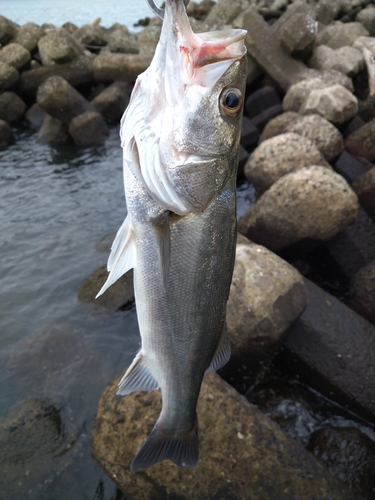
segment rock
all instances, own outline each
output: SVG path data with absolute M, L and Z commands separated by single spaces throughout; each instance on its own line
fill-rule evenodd
M 368 4 L 367 8 L 361 10 L 357 15 L 355 21 L 361 23 L 369 33 L 370 36 L 375 37 L 375 7 Z
M 108 38 L 108 43 L 107 45 L 111 52 L 118 53 L 128 53 L 135 54 L 139 53 L 138 43 L 134 36 L 130 34 L 128 30 L 121 29 L 117 29 L 112 32 Z
M 66 144 L 72 141 L 69 135 L 67 125 L 58 119 L 54 118 L 47 114 L 45 115 L 36 140 L 39 143 L 58 145 Z
M 360 100 L 359 103 L 359 107 L 358 114 L 361 119 L 365 121 L 363 122 L 368 122 L 375 118 L 375 95 L 371 96 L 369 96 L 364 100 Z
M 65 79 L 69 83 L 74 86 L 91 83 L 94 81 L 93 68 L 93 60 L 89 57 L 83 56 L 73 62 L 59 65 L 42 67 L 23 72 L 21 76 L 21 90 L 30 97 L 34 97 L 39 86 L 49 78 L 52 76 L 59 76 Z
M 249 157 L 249 153 L 240 143 L 238 158 L 238 166 L 237 177 L 243 177 L 244 173 L 244 168 L 247 161 Z
M 240 141 L 241 145 L 245 148 L 250 148 L 255 145 L 258 141 L 259 137 L 259 131 L 252 122 L 244 115 L 242 120 L 241 137 Z
M 39 399 L 31 398 L 21 402 L 10 410 L 8 414 L 0 419 L 0 445 L 2 452 L 0 458 L 0 465 L 2 472 L 0 479 L 0 486 L 3 498 L 15 498 L 24 492 L 28 497 L 32 491 L 38 498 L 38 491 L 44 482 L 48 482 L 70 464 L 75 453 L 70 450 L 77 440 L 77 433 L 68 422 L 63 422 L 60 414 L 60 410 L 51 399 Z M 77 444 L 75 450 L 80 449 Z
M 119 122 L 129 102 L 129 88 L 125 85 L 117 84 L 115 83 L 106 88 L 91 101 L 99 113 L 109 122 L 114 124 Z
M 214 4 L 209 10 L 209 12 L 204 22 L 205 26 L 205 31 L 207 31 L 222 29 L 224 26 L 229 25 L 234 21 L 241 12 L 244 7 L 242 0 L 234 0 L 230 2 L 220 1 Z
M 297 119 L 301 117 L 297 112 L 292 111 L 288 111 L 279 115 L 270 121 L 268 123 L 265 127 L 260 138 L 259 142 L 262 142 L 270 138 L 278 135 L 287 132 L 288 126 L 292 123 Z
M 126 494 L 134 500 L 143 500 L 151 497 L 155 500 L 178 498 L 182 500 L 195 500 L 199 497 L 206 500 L 225 499 L 289 500 L 293 498 L 308 498 L 312 500 L 354 500 L 353 493 L 347 490 L 345 485 L 326 470 L 302 446 L 282 432 L 279 428 L 215 374 L 211 373 L 204 378 L 198 403 L 199 432 L 200 440 L 200 461 L 198 467 L 187 470 L 173 465 L 167 461 L 159 463 L 140 474 L 129 471 L 129 464 L 157 418 L 161 407 L 159 392 L 141 393 L 137 392 L 117 400 L 115 396 L 119 376 L 110 384 L 102 395 L 93 424 L 91 442 L 91 455 Z M 270 476 L 272 476 L 272 488 L 270 488 Z
M 368 32 L 361 23 L 355 22 L 342 23 L 337 21 L 329 26 L 317 34 L 315 42 L 316 46 L 325 44 L 332 49 L 337 49 L 341 47 L 352 45 L 359 36 L 369 36 Z
M 283 109 L 281 104 L 277 104 L 267 109 L 266 110 L 259 114 L 251 120 L 254 126 L 258 128 L 258 130 L 262 131 L 266 124 L 271 120 L 282 113 Z
M 26 105 L 22 99 L 18 95 L 13 92 L 6 91 L 0 94 L 0 119 L 5 121 L 10 124 L 16 123 L 22 119 L 25 113 L 26 109 Z
M 34 103 L 28 110 L 25 115 L 26 120 L 32 125 L 35 127 L 40 127 L 42 124 L 46 116 L 46 112 L 40 107 L 38 103 Z
M 280 33 L 281 43 L 288 53 L 295 57 L 299 57 L 303 58 L 307 56 L 311 53 L 312 48 L 318 29 L 318 25 L 311 16 L 310 14 L 301 13 L 297 13 L 288 19 L 281 28 Z
M 360 51 L 354 48 L 346 46 L 334 50 L 325 45 L 319 45 L 314 51 L 312 57 L 308 60 L 308 65 L 313 68 L 320 70 L 330 69 L 331 68 L 341 72 L 351 77 L 355 76 L 360 71 L 363 69 L 365 64 L 363 55 Z
M 123 276 L 106 291 L 107 292 L 96 299 L 94 299 L 104 284 L 108 276 L 106 266 L 102 266 L 86 279 L 81 286 L 78 293 L 78 299 L 83 302 L 90 302 L 99 307 L 114 311 L 126 309 L 130 308 L 134 303 L 133 277 L 133 273 L 131 270 Z M 112 237 L 111 244 L 113 241 L 114 237 Z
M 236 258 L 233 277 L 227 307 L 227 313 L 226 317 L 232 352 L 230 361 L 224 368 L 222 376 L 239 390 L 244 393 L 249 386 L 251 378 L 259 369 L 260 364 L 273 355 L 279 347 L 284 334 L 293 322 L 301 313 L 308 303 L 308 296 L 303 284 L 302 276 L 290 265 L 264 247 L 255 244 L 240 235 L 236 249 Z
M 38 45 L 40 55 L 43 65 L 47 66 L 57 64 L 62 64 L 74 61 L 83 54 L 83 48 L 72 36 L 69 32 L 62 28 L 48 33 L 39 40 Z
M 362 207 L 360 207 L 358 215 L 354 223 L 350 225 L 340 234 L 335 237 L 326 244 L 331 256 L 341 268 L 342 272 L 349 278 L 361 268 L 370 262 L 375 259 L 375 224 Z
M 303 80 L 290 87 L 283 100 L 283 107 L 284 111 L 292 111 L 299 112 L 302 107 L 308 98 L 311 91 L 317 89 L 323 89 L 337 84 L 341 85 L 352 92 L 354 89 L 351 79 L 336 70 L 331 70 L 322 72 L 316 77 Z
M 19 78 L 19 74 L 17 70 L 12 66 L 3 62 L 0 61 L 0 92 L 1 92 L 10 88 L 17 82 Z
M 138 45 L 140 50 L 140 52 L 143 56 L 147 57 L 151 60 L 154 54 L 155 50 L 160 38 L 161 30 L 161 25 L 151 25 L 144 28 L 141 32 L 137 34 Z
M 308 443 L 307 449 L 322 460 L 333 473 L 348 484 L 356 492 L 363 495 L 366 498 L 371 498 L 375 493 L 375 481 L 373 471 L 375 467 L 375 444 L 365 433 L 358 429 L 351 427 L 324 427 L 313 432 Z
M 300 14 L 311 17 L 311 19 L 315 20 L 315 15 L 314 8 L 310 5 L 305 2 L 297 1 L 292 3 L 288 5 L 289 1 L 282 0 L 283 5 L 277 0 L 275 0 L 271 5 L 270 9 L 274 10 L 286 10 L 276 20 L 272 26 L 272 31 L 280 38 L 284 25 L 289 23 L 291 19 Z
M 258 193 L 262 193 L 272 186 L 279 178 L 288 173 L 296 171 L 312 165 L 321 165 L 327 168 L 331 168 L 329 164 L 323 157 L 312 141 L 294 133 L 286 133 L 271 138 L 264 141 L 259 145 L 251 155 L 245 166 L 245 176 L 256 188 Z
M 38 25 L 32 22 L 28 22 L 20 27 L 18 31 L 16 36 L 13 41 L 17 42 L 30 52 L 33 53 L 37 50 L 38 41 L 45 33 L 44 29 Z
M 340 85 L 337 84 L 332 86 L 321 89 L 315 89 L 310 92 L 308 97 L 300 109 L 300 113 L 305 114 L 318 113 L 329 121 L 337 124 L 341 124 L 352 118 L 358 112 L 358 104 L 357 100 L 352 93 Z
M 375 118 L 369 122 L 364 125 L 356 131 L 349 135 L 345 140 L 345 147 L 347 151 L 355 156 L 361 156 L 371 161 L 375 159 Z
M 263 245 L 273 251 L 279 251 L 303 239 L 328 240 L 341 231 L 355 220 L 358 212 L 358 199 L 347 183 L 342 177 L 325 167 L 319 166 L 312 166 L 283 176 L 266 191 L 239 221 L 239 231 L 253 241 Z
M 0 120 L 0 149 L 4 148 L 13 142 L 14 138 L 13 133 L 11 128 L 7 122 L 1 119 Z
M 324 118 L 317 114 L 311 114 L 295 119 L 285 127 L 287 132 L 296 133 L 312 141 L 323 155 L 329 162 L 335 159 L 342 153 L 344 146 L 342 135 L 337 128 Z
M 245 100 L 244 113 L 247 117 L 251 119 L 255 117 L 273 106 L 280 105 L 281 103 L 280 97 L 274 87 L 268 86 L 264 86 L 249 95 Z
M 87 147 L 88 146 L 97 146 L 103 144 L 106 138 L 109 134 L 109 130 L 102 116 L 97 111 L 87 111 L 72 119 L 72 120 L 69 126 L 69 132 L 76 145 Z
M 13 22 L 6 18 L 2 16 L 0 16 L 0 44 L 4 46 L 5 45 L 11 40 L 13 39 L 17 32 L 17 27 Z
M 62 25 L 62 26 L 65 30 L 71 34 L 78 30 L 78 26 L 75 24 L 71 22 L 67 22 Z
M 343 137 L 345 138 L 352 133 L 357 130 L 365 124 L 365 123 L 359 115 L 357 113 L 357 115 L 353 117 L 350 121 L 346 123 L 342 131 Z
M 334 169 L 341 175 L 350 183 L 351 183 L 358 177 L 366 172 L 372 167 L 371 163 L 364 159 L 356 158 L 344 150 L 334 165 Z
M 105 36 L 104 31 L 101 27 L 95 24 L 86 24 L 74 32 L 72 36 L 76 40 L 83 45 L 102 46 L 106 44 Z
M 148 67 L 151 61 L 152 57 L 147 55 L 137 54 L 114 54 L 109 53 L 105 54 L 99 54 L 95 59 L 93 63 L 93 68 L 95 79 L 99 81 L 110 82 L 110 81 L 121 80 L 129 82 L 134 82 L 139 74 L 145 71 Z
M 17 43 L 11 43 L 0 49 L 0 61 L 8 64 L 12 66 L 17 70 L 21 71 L 27 68 L 31 60 L 31 56 L 30 52 L 21 45 Z
M 307 68 L 303 63 L 294 59 L 283 50 L 278 39 L 266 22 L 253 8 L 249 8 L 243 15 L 243 29 L 247 29 L 246 45 L 250 54 L 261 68 L 274 79 L 283 90 L 287 91 L 290 86 L 301 79 Z
M 292 369 L 293 359 L 297 359 L 295 365 L 302 381 L 308 377 L 309 385 L 331 399 L 345 406 L 349 404 L 351 410 L 373 422 L 375 414 L 375 380 L 373 376 L 373 358 L 375 351 L 375 326 L 370 323 L 332 296 L 307 280 L 304 280 L 310 297 L 310 303 L 292 327 L 283 345 L 284 349 L 289 353 L 289 365 Z
M 372 219 L 375 223 L 375 165 L 365 173 L 356 179 L 352 184 L 352 188 L 357 195 L 361 204 Z
M 87 111 L 94 111 L 94 106 L 90 103 L 63 78 L 59 76 L 52 76 L 39 87 L 37 93 L 37 102 L 49 115 L 65 123 L 69 123 L 73 118 Z
M 333 21 L 336 17 L 340 10 L 341 6 L 341 0 L 320 0 L 316 5 L 315 14 L 316 12 L 316 20 L 323 24 L 327 25 Z
M 375 260 L 374 260 L 355 273 L 350 282 L 349 299 L 349 304 L 353 309 L 371 322 L 375 324 Z

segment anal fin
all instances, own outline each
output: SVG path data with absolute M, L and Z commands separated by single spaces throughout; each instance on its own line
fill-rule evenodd
M 216 371 L 221 368 L 229 361 L 231 353 L 231 348 L 228 334 L 225 322 L 224 324 L 221 336 L 216 350 L 211 362 L 205 373 L 208 373 L 212 371 Z
M 153 391 L 159 389 L 159 384 L 153 376 L 144 361 L 144 358 L 140 350 L 119 383 L 119 388 L 116 395 L 126 395 L 136 391 Z

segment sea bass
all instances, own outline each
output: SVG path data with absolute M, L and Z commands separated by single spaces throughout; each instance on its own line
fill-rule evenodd
M 119 384 L 118 394 L 125 395 L 137 390 L 146 391 L 161 389 L 162 411 L 151 433 L 131 463 L 131 470 L 140 471 L 167 458 L 182 467 L 194 467 L 199 460 L 196 406 L 204 373 L 222 367 L 230 357 L 230 346 L 225 327 L 226 305 L 233 271 L 236 233 L 236 176 L 246 71 L 244 38 L 247 32 L 239 29 L 196 34 L 191 29 L 183 0 L 167 0 L 160 40 L 150 66 L 136 81 L 129 105 L 121 121 L 121 137 L 124 154 L 124 182 L 128 214 L 115 239 L 108 262 L 109 277 L 99 295 L 129 269 L 134 267 L 134 288 L 142 346 Z

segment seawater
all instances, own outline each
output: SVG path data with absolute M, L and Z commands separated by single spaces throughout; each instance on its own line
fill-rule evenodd
M 108 27 L 117 22 L 124 24 L 132 31 L 136 31 L 133 25 L 137 23 L 138 20 L 147 16 L 150 18 L 152 14 L 146 0 L 64 0 L 60 3 L 55 0 L 0 0 L 0 14 L 21 25 L 27 22 L 34 22 L 38 24 L 51 23 L 59 26 L 69 21 L 74 23 L 78 26 L 82 26 L 99 17 L 101 18 L 101 26 Z

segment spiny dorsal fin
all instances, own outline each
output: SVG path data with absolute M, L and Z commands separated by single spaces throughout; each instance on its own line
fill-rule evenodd
M 119 383 L 119 388 L 116 395 L 126 395 L 136 391 L 153 391 L 158 389 L 159 385 L 144 362 L 144 357 L 141 350 L 136 356 L 123 377 Z
M 96 298 L 101 295 L 114 283 L 123 275 L 132 268 L 136 266 L 136 251 L 134 233 L 132 226 L 130 217 L 128 215 L 119 229 L 112 245 L 110 257 L 109 255 L 107 268 L 109 272 L 108 278 L 96 297 Z
M 212 360 L 208 368 L 205 373 L 208 373 L 212 371 L 216 371 L 221 368 L 229 361 L 231 353 L 231 348 L 228 334 L 226 324 L 224 324 L 220 340 Z
M 170 227 L 169 215 L 169 211 L 167 211 L 154 218 L 150 219 L 156 234 L 157 238 L 157 244 L 160 267 L 162 279 L 162 285 L 165 290 L 168 278 L 170 266 L 171 252 Z

